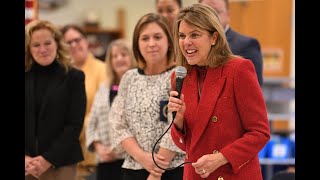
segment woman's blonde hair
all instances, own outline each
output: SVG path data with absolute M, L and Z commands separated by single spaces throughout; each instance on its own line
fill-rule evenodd
M 215 45 L 211 46 L 208 56 L 208 67 L 217 67 L 222 65 L 226 63 L 230 58 L 234 56 L 232 53 L 226 38 L 224 30 L 219 20 L 218 15 L 215 10 L 208 6 L 203 4 L 194 4 L 181 9 L 174 27 L 174 35 L 175 49 L 176 59 L 177 65 L 183 66 L 189 69 L 189 66 L 186 59 L 183 55 L 180 49 L 179 44 L 179 28 L 181 21 L 185 21 L 188 24 L 197 28 L 205 30 L 209 32 L 211 37 L 215 31 L 218 35 Z
M 57 45 L 57 59 L 56 57 L 57 62 L 63 66 L 66 72 L 71 68 L 70 58 L 68 46 L 64 43 L 63 37 L 60 31 L 55 25 L 48 21 L 44 20 L 33 20 L 33 21 L 27 24 L 25 28 L 25 72 L 29 71 L 31 68 L 35 60 L 34 59 L 30 51 L 30 48 L 31 38 L 34 32 L 38 30 L 45 29 L 49 30 L 51 32 L 54 39 Z
M 136 62 L 133 55 L 132 49 L 129 42 L 124 39 L 117 39 L 115 40 L 114 40 L 108 45 L 107 52 L 105 60 L 106 66 L 107 80 L 107 84 L 110 85 L 117 82 L 118 81 L 120 81 L 120 77 L 118 77 L 112 66 L 112 55 L 113 57 L 112 51 L 112 47 L 116 46 L 123 50 L 124 51 L 130 56 L 131 68 L 137 67 L 136 66 Z

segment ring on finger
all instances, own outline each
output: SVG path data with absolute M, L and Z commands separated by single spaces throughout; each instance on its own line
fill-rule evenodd
M 206 172 L 203 168 L 202 170 L 202 174 L 205 174 Z

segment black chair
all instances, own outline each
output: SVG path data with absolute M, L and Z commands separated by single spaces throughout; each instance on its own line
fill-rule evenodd
M 280 171 L 276 173 L 272 176 L 271 180 L 295 180 L 295 172 L 285 171 Z

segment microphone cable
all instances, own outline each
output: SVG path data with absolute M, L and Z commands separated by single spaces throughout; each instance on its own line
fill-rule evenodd
M 177 66 L 176 71 L 176 89 L 178 93 L 178 95 L 179 96 L 175 97 L 180 99 L 180 97 L 181 91 L 184 78 L 185 77 L 187 73 L 187 69 L 185 67 L 181 66 Z M 159 166 L 156 162 L 154 158 L 154 154 L 156 146 L 158 143 L 168 131 L 171 127 L 174 121 L 176 116 L 176 111 L 172 112 L 172 121 L 169 126 L 166 130 L 160 137 L 156 142 L 153 147 L 152 152 L 152 158 L 156 166 L 161 169 L 166 171 L 167 170 L 172 170 L 177 168 L 180 167 L 185 164 L 189 164 L 193 162 L 185 162 L 181 164 L 176 167 L 168 168 L 166 169 Z
M 173 170 L 184 165 L 185 164 L 190 164 L 193 162 L 184 162 L 179 165 L 175 167 L 167 168 L 168 169 L 163 168 L 157 164 L 154 158 L 154 154 L 156 146 L 158 143 L 168 131 L 171 127 L 174 121 L 174 119 L 173 119 L 169 126 L 166 130 L 160 137 L 156 142 L 153 147 L 152 152 L 152 157 L 153 161 L 157 167 L 161 169 L 166 171 L 169 170 Z

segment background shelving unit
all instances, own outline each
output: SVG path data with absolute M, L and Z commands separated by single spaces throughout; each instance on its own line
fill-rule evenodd
M 116 28 L 103 28 L 99 27 L 99 24 L 86 24 L 84 25 L 84 29 L 87 34 L 87 36 L 89 43 L 89 48 L 95 57 L 105 62 L 105 58 L 108 46 L 111 42 L 112 41 L 121 38 L 125 38 L 124 32 L 125 30 L 125 13 L 124 9 L 120 8 L 119 8 L 117 12 L 117 21 L 118 23 Z
M 290 144 L 284 145 L 282 146 L 287 148 L 281 148 L 276 150 L 269 146 L 268 146 L 265 157 L 260 158 L 260 162 L 265 180 L 270 180 L 273 175 L 277 171 L 290 168 L 288 167 L 295 167 L 294 139 L 295 133 L 295 112 L 294 108 L 295 98 L 295 92 L 294 79 L 287 77 L 264 77 L 264 83 L 262 88 L 268 112 L 268 118 L 270 123 L 271 137 L 270 141 L 280 137 L 290 140 Z M 273 157 L 272 154 L 277 151 L 279 151 L 278 154 L 287 154 L 283 157 Z M 284 153 L 284 149 L 288 152 Z

